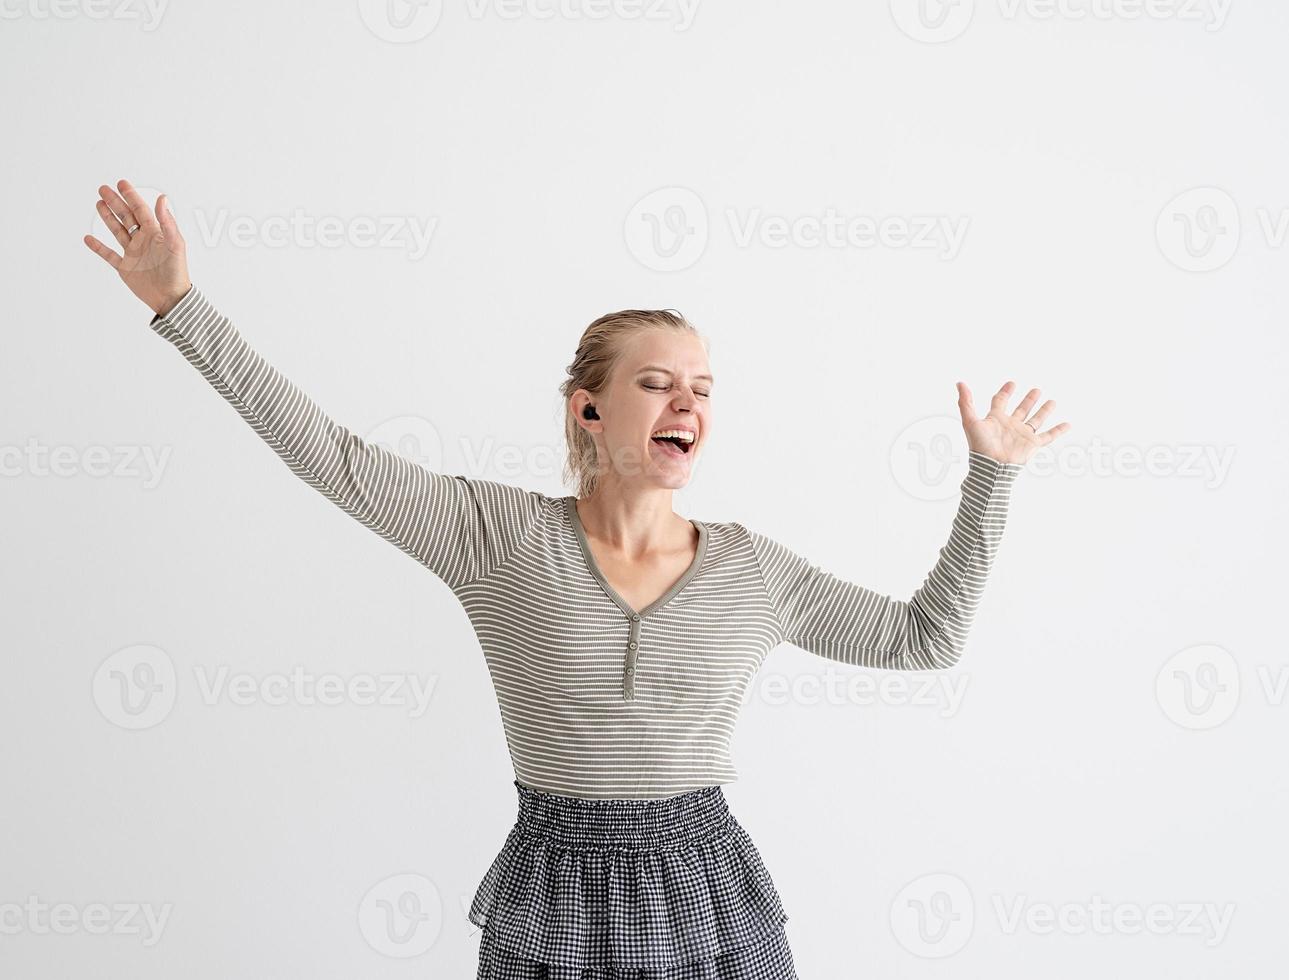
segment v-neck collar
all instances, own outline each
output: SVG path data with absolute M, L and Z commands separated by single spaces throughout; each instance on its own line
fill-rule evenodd
M 691 518 L 690 522 L 698 529 L 699 537 L 697 548 L 692 562 L 678 580 L 665 592 L 638 612 L 618 594 L 602 572 L 592 552 L 586 532 L 576 508 L 576 496 L 565 496 L 566 510 L 588 569 L 606 593 L 631 620 L 637 617 L 642 619 L 663 605 L 681 591 L 696 574 L 704 559 L 708 542 L 708 528 L 704 523 Z

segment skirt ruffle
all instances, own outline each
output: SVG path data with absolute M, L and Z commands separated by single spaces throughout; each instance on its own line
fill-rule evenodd
M 519 957 L 495 943 L 486 928 L 482 933 L 477 980 L 796 980 L 797 975 L 784 927 L 780 926 L 752 945 L 724 952 L 714 957 L 684 963 L 667 970 L 624 970 L 585 968 L 537 962 Z
M 467 918 L 482 929 L 478 980 L 728 980 L 754 977 L 795 978 L 783 925 L 789 920 L 774 884 L 751 838 L 728 810 L 716 787 L 701 791 L 701 804 L 681 816 L 682 831 L 647 846 L 602 835 L 581 846 L 544 832 L 540 820 L 517 821 L 477 889 Z

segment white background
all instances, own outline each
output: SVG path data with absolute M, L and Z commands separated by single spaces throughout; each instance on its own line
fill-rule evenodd
M 475 636 L 447 587 L 299 480 L 148 323 L 151 315 L 80 238 L 111 239 L 92 209 L 99 185 L 121 179 L 171 195 L 195 282 L 266 357 L 335 417 L 360 432 L 419 433 L 421 456 L 440 468 L 563 494 L 560 378 L 586 323 L 620 307 L 677 307 L 713 340 L 713 441 L 675 508 L 687 517 L 745 522 L 852 580 L 907 598 L 945 543 L 966 461 L 953 383 L 969 383 L 982 409 L 1003 381 L 1040 387 L 1075 428 L 1019 476 L 1002 546 L 964 660 L 950 672 L 898 678 L 780 647 L 755 681 L 733 746 L 741 777 L 725 794 L 760 849 L 790 912 L 789 935 L 801 977 L 1271 977 L 1281 971 L 1289 784 L 1281 757 L 1289 661 L 1280 637 L 1285 529 L 1286 8 L 1265 1 L 904 3 L 490 3 L 456 0 L 415 9 L 382 3 L 176 3 L 167 7 L 10 0 L 2 7 L 4 356 L 0 356 L 0 591 L 6 609 L 0 691 L 0 974 L 7 977 L 473 977 L 478 937 L 463 911 L 514 818 L 515 794 L 495 699 Z M 386 674 L 435 684 L 427 711 L 396 704 L 206 694 L 201 681 L 222 671 L 264 686 L 297 667 L 345 681 Z M 847 681 L 917 683 L 872 699 Z M 831 210 L 856 239 L 810 234 Z M 385 246 L 362 237 L 364 221 L 402 230 Z M 156 687 L 157 700 L 120 700 L 136 681 Z M 885 241 L 863 240 L 863 219 L 883 222 Z M 915 247 L 896 231 L 940 228 Z

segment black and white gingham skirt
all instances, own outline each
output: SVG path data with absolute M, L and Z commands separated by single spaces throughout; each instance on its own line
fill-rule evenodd
M 477 890 L 467 918 L 482 929 L 477 980 L 798 980 L 784 926 L 788 918 L 776 888 L 751 838 L 734 818 L 718 784 L 660 799 L 585 799 L 537 791 L 514 780 L 520 803 L 516 822 Z

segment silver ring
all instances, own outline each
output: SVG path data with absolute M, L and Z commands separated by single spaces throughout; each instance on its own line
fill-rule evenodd
M 136 223 L 127 229 L 127 234 L 131 235 L 141 227 L 140 225 Z
M 1032 423 L 1028 421 L 1026 421 L 1023 423 L 1029 426 L 1030 426 L 1032 430 L 1036 433 L 1037 433 L 1037 431 L 1036 427 L 1034 427 Z

